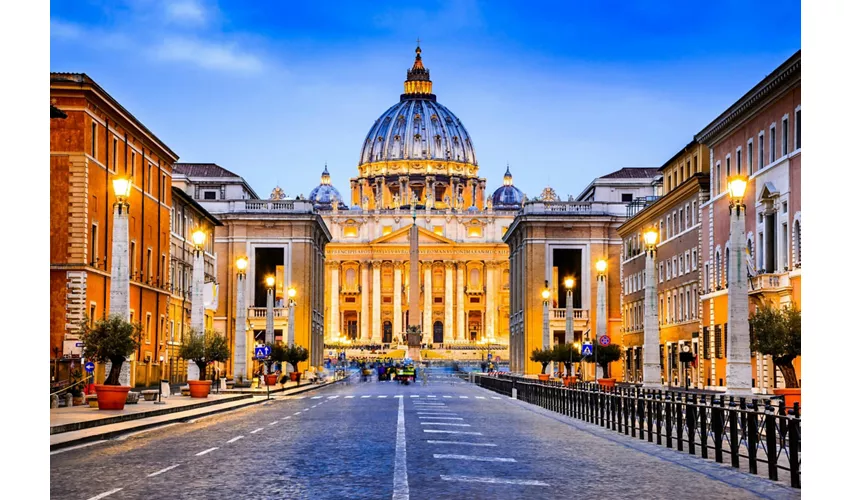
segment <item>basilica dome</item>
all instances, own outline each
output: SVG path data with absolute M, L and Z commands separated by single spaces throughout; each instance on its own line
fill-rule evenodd
M 492 198 L 493 208 L 496 210 L 518 210 L 521 206 L 524 195 L 519 189 L 514 186 L 511 173 L 508 166 L 503 179 L 503 185 L 493 193 Z
M 412 68 L 408 70 L 405 85 L 405 93 L 401 95 L 400 102 L 392 106 L 379 117 L 371 128 L 362 146 L 359 165 L 381 162 L 392 162 L 396 160 L 414 160 L 454 162 L 476 166 L 477 162 L 473 145 L 470 136 L 460 120 L 448 108 L 437 102 L 435 95 L 431 93 L 432 84 L 428 70 L 424 67 L 421 57 L 421 48 L 416 48 L 416 59 Z
M 333 202 L 336 201 L 338 205 L 338 209 L 347 209 L 338 190 L 331 184 L 331 178 L 326 165 L 322 174 L 320 184 L 311 191 L 307 199 L 312 201 L 317 209 L 326 210 L 333 208 Z

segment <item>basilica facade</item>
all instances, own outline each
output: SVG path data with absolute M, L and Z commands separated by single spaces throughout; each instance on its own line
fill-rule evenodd
M 508 246 L 501 240 L 524 201 L 524 194 L 515 186 L 508 167 L 500 187 L 487 196 L 486 179 L 481 178 L 472 139 L 461 120 L 437 100 L 433 93 L 429 70 L 423 66 L 421 51 L 417 46 L 415 63 L 408 72 L 400 100 L 380 115 L 366 135 L 360 154 L 355 177 L 350 179 L 351 207 L 345 205 L 326 168 L 319 185 L 308 195 L 333 236 L 326 247 L 324 332 L 326 343 L 345 339 L 362 343 L 395 343 L 410 324 L 410 228 L 415 221 L 419 229 L 420 317 L 425 343 L 440 345 L 479 343 L 507 344 L 509 340 L 508 308 L 509 296 Z

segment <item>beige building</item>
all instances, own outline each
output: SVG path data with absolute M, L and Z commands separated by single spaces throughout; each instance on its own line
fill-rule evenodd
M 241 257 L 249 259 L 246 274 L 247 333 L 246 346 L 249 372 L 256 366 L 251 361 L 256 343 L 282 341 L 291 321 L 294 321 L 294 343 L 306 347 L 310 353 L 309 366 L 321 365 L 324 340 L 324 294 L 322 288 L 314 285 L 323 282 L 325 246 L 331 238 L 328 229 L 309 201 L 288 199 L 280 188 L 276 188 L 268 199 L 260 199 L 243 178 L 215 164 L 175 164 L 175 184 L 190 194 L 224 225 L 216 228 L 215 251 L 218 260 L 217 277 L 219 288 L 218 307 L 213 320 L 214 329 L 226 334 L 231 344 L 231 349 L 235 351 L 236 313 L 236 260 Z M 273 332 L 266 331 L 267 297 L 265 278 L 270 275 L 275 277 L 273 313 Z M 293 318 L 289 317 L 288 291 L 292 287 L 297 292 Z M 232 375 L 234 355 L 227 365 L 227 373 Z
M 511 292 L 509 301 L 510 371 L 529 374 L 540 373 L 542 367 L 529 359 L 533 350 L 544 347 L 544 309 L 542 292 L 547 286 L 551 293 L 548 320 L 550 345 L 592 339 L 597 321 L 597 293 L 598 279 L 595 264 L 600 258 L 607 261 L 608 273 L 613 279 L 608 280 L 605 294 L 607 332 L 613 343 L 623 345 L 620 330 L 620 285 L 618 273 L 622 242 L 616 230 L 626 219 L 626 205 L 635 197 L 640 197 L 652 192 L 652 182 L 657 169 L 625 168 L 597 179 L 582 192 L 582 201 L 561 201 L 550 187 L 545 189 L 541 196 L 525 204 L 503 238 L 509 246 L 510 269 L 509 286 Z M 568 331 L 565 277 L 574 278 L 573 299 L 573 332 Z M 615 363 L 611 376 L 622 381 L 622 367 Z M 585 369 L 584 378 L 592 378 L 590 369 Z M 629 179 L 618 187 L 616 179 Z M 597 195 L 605 201 L 596 201 Z

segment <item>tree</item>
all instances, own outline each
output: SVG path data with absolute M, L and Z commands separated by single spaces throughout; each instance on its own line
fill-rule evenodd
M 541 363 L 542 367 L 541 374 L 545 374 L 548 365 L 554 358 L 554 352 L 550 349 L 534 349 L 531 356 L 531 361 L 537 362 Z
M 281 363 L 281 371 L 285 373 L 285 366 L 282 365 L 288 360 L 286 359 L 287 353 L 287 348 L 281 343 L 274 343 L 271 348 L 271 352 L 269 357 L 266 361 L 266 365 L 269 371 L 270 371 L 274 362 Z
M 795 306 L 776 308 L 769 303 L 750 316 L 750 326 L 752 330 L 750 347 L 752 351 L 772 356 L 773 362 L 781 370 L 787 388 L 800 388 L 792 361 L 801 354 L 801 311 Z
M 191 360 L 195 362 L 199 369 L 199 380 L 205 380 L 207 365 L 213 362 L 223 362 L 230 358 L 230 353 L 226 338 L 218 332 L 212 332 L 204 333 L 190 328 L 188 338 L 183 344 L 180 349 L 180 357 Z
M 85 317 L 81 325 L 82 357 L 101 363 L 111 362 L 111 369 L 104 383 L 106 385 L 120 385 L 119 380 L 121 368 L 126 358 L 134 353 L 140 344 L 142 329 L 141 324 L 134 324 L 127 321 L 119 315 L 112 315 L 107 318 L 98 321 L 91 325 L 89 319 Z
M 284 361 L 291 363 L 295 372 L 298 372 L 298 363 L 306 361 L 309 357 L 309 351 L 305 348 L 294 344 L 290 346 L 284 346 Z
M 553 361 L 557 363 L 564 363 L 565 367 L 565 371 L 567 374 L 571 373 L 571 364 L 574 362 L 578 362 L 582 359 L 579 350 L 571 343 L 569 344 L 559 344 L 554 347 L 553 352 Z
M 620 360 L 622 356 L 622 351 L 621 346 L 612 343 L 606 346 L 602 346 L 594 341 L 594 349 L 596 350 L 595 359 L 598 364 L 602 366 L 603 372 L 603 378 L 609 378 L 610 364 L 612 362 Z

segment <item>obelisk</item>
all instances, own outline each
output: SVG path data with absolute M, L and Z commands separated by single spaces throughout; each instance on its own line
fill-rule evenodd
M 411 206 L 413 222 L 410 231 L 410 269 L 408 303 L 408 333 L 407 337 L 408 349 L 408 356 L 415 361 L 420 361 L 421 326 L 419 308 L 419 260 L 418 237 L 418 227 L 416 224 L 416 206 L 417 198 L 414 192 L 411 202 Z M 411 330 L 416 330 L 417 333 L 411 333 Z

